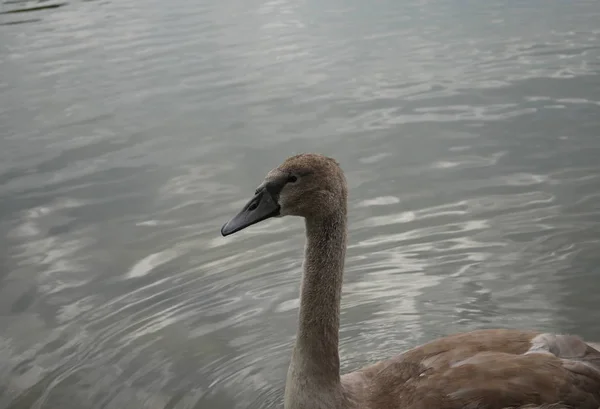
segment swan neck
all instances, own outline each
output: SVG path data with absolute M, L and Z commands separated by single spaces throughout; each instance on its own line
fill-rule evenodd
M 338 350 L 340 305 L 346 247 L 346 213 L 341 211 L 327 217 L 306 219 L 306 231 L 307 239 L 305 253 L 304 269 L 300 300 L 299 329 L 294 354 L 295 366 L 305 377 L 325 387 L 339 385 L 340 381 L 340 363 Z

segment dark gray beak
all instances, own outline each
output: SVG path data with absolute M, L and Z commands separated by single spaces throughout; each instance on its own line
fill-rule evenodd
M 280 207 L 277 202 L 272 196 L 267 189 L 263 188 L 245 205 L 241 211 L 225 224 L 221 229 L 221 235 L 226 236 L 232 234 L 252 225 L 272 217 L 278 216 L 280 211 Z

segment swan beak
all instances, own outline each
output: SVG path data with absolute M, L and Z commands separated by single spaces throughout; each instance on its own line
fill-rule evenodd
M 241 211 L 226 223 L 225 223 L 221 229 L 222 236 L 226 236 L 244 229 L 252 225 L 272 217 L 278 216 L 280 211 L 280 207 L 276 201 L 266 189 L 261 189 L 243 208 Z

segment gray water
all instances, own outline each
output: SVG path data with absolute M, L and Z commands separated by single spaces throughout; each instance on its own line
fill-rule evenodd
M 350 237 L 342 307 L 341 352 L 345 372 L 445 334 L 488 327 L 511 327 L 575 333 L 600 341 L 600 1 L 351 0 L 73 1 L 58 8 L 0 15 L 0 408 L 214 409 L 279 407 L 295 331 L 304 229 L 300 219 L 275 219 L 226 239 L 218 229 L 248 199 L 267 171 L 290 155 L 310 150 L 332 155 L 342 163 L 350 185 Z M 6 1 L 0 11 L 22 7 Z

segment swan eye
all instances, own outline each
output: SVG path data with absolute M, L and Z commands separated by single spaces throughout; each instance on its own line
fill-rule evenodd
M 290 175 L 288 178 L 288 183 L 294 183 L 298 180 L 297 176 L 293 175 Z

